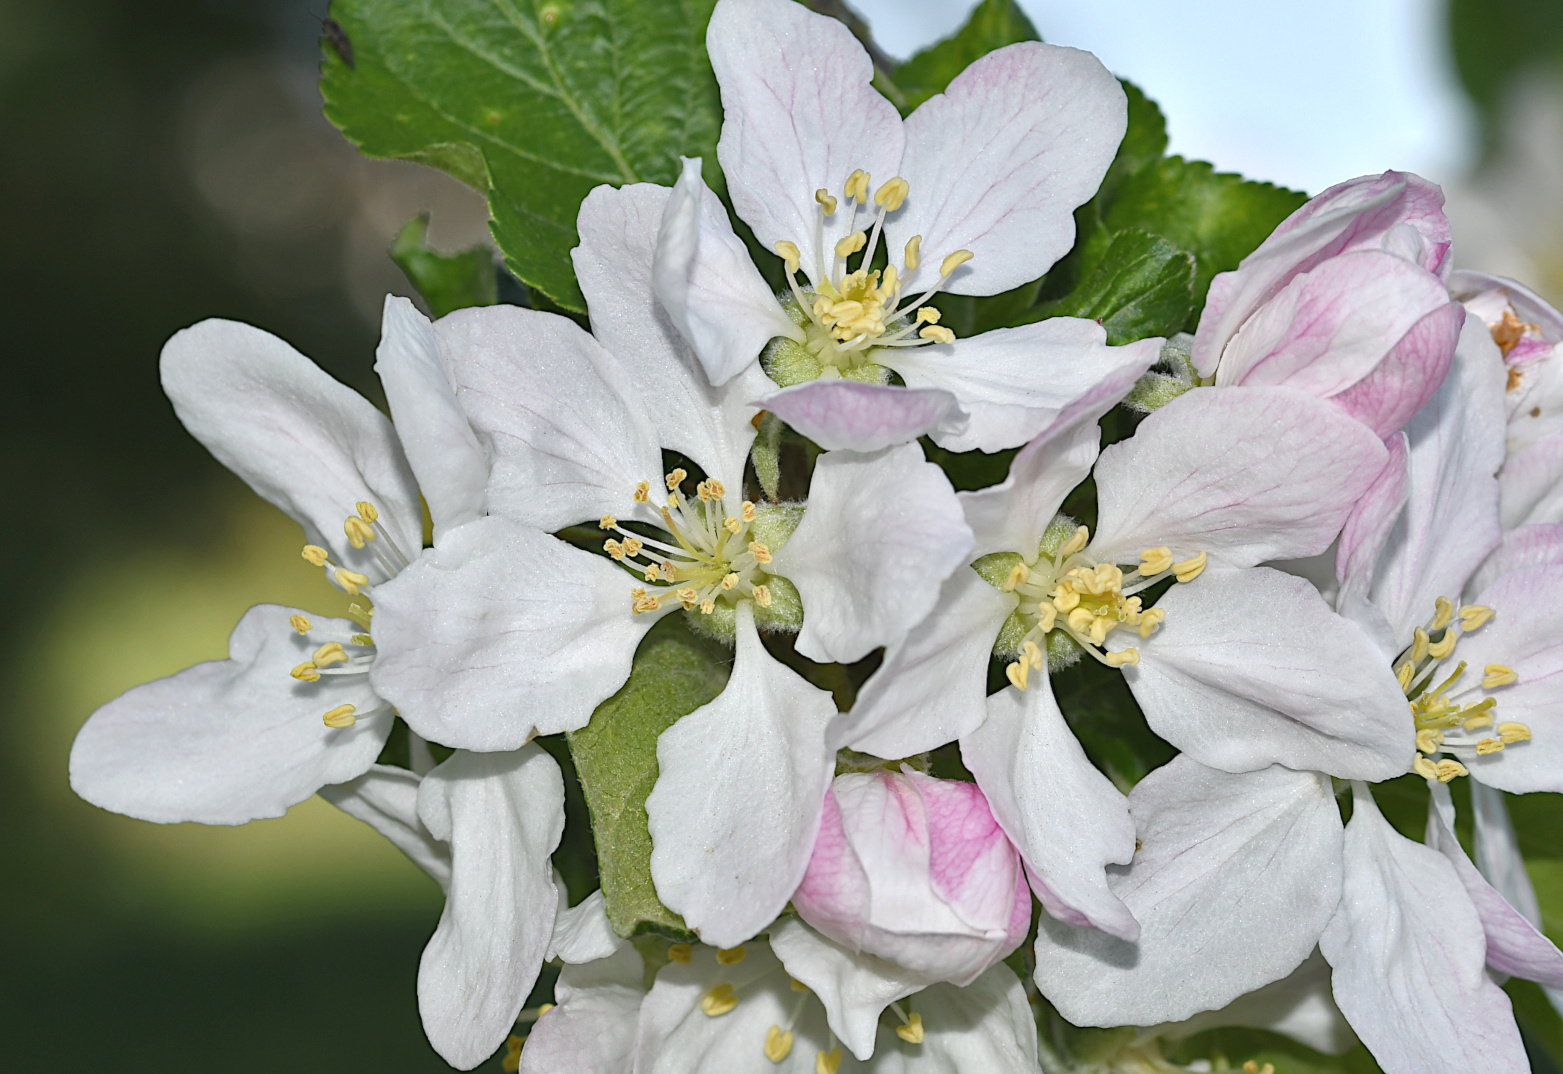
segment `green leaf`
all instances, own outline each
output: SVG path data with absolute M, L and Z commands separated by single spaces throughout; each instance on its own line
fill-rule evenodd
M 410 220 L 399 233 L 391 249 L 391 256 L 421 295 L 436 319 L 459 308 L 491 305 L 497 303 L 497 274 L 492 250 L 479 246 L 451 255 L 440 254 L 428 245 L 426 239 L 430 216 L 426 212 Z
M 1095 199 L 1099 205 L 1112 202 L 1118 188 L 1125 179 L 1161 160 L 1168 144 L 1165 119 L 1158 105 L 1150 99 L 1134 83 L 1119 79 L 1127 99 L 1128 122 L 1125 135 Z
M 1057 316 L 1071 316 L 1098 320 L 1107 330 L 1108 344 L 1117 345 L 1153 336 L 1168 336 L 1178 331 L 1194 313 L 1195 256 L 1166 239 L 1139 229 L 1126 229 L 1113 237 L 1100 261 L 1068 295 L 1028 311 L 1028 321 Z
M 335 49 L 322 46 L 322 89 L 327 117 L 368 156 L 409 159 L 441 168 L 488 194 L 492 232 L 511 272 L 564 309 L 585 309 L 569 257 L 579 203 L 594 186 L 646 181 L 672 184 L 682 155 L 705 157 L 708 181 L 721 182 L 714 151 L 721 118 L 717 89 L 703 48 L 704 32 L 714 0 L 417 0 L 335 0 L 330 11 L 352 42 L 356 65 L 349 69 Z
M 983 0 L 972 11 L 965 25 L 953 36 L 931 45 L 894 69 L 893 82 L 903 98 L 896 102 L 903 114 L 908 114 L 929 97 L 939 93 L 972 62 L 992 51 L 1016 42 L 1041 40 L 1034 27 L 1016 0 Z
M 1196 1034 L 1175 1044 L 1170 1058 L 1184 1064 L 1198 1058 L 1213 1060 L 1216 1069 L 1240 1069 L 1251 1059 L 1259 1069 L 1271 1064 L 1276 1074 L 1378 1074 L 1380 1069 L 1366 1048 L 1359 1044 L 1340 1056 L 1325 1055 L 1281 1034 L 1256 1029 L 1222 1028 Z
M 637 652 L 630 678 L 619 692 L 598 707 L 587 727 L 569 734 L 568 739 L 591 814 L 602 887 L 611 924 L 623 936 L 654 931 L 690 943 L 696 938 L 679 916 L 660 904 L 650 874 L 651 845 L 645 802 L 658 776 L 656 749 L 658 735 L 679 719 L 715 698 L 725 686 L 732 654 L 720 645 L 693 636 L 677 615 L 665 618 L 649 632 Z

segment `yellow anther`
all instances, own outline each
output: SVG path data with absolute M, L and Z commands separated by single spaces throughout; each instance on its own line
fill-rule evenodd
M 922 239 L 922 235 L 915 235 L 906 243 L 904 261 L 905 267 L 908 272 L 914 272 L 920 265 L 920 244 Z
M 700 601 L 699 606 L 700 612 L 704 615 L 711 615 L 714 611 L 715 605 L 712 599 L 708 598 Z
M 772 1025 L 768 1030 L 763 1054 L 773 1063 L 779 1063 L 789 1055 L 794 1041 L 794 1034 L 789 1030 L 784 1032 L 778 1025 Z
M 1416 732 L 1416 746 L 1419 751 L 1429 754 L 1437 752 L 1443 743 L 1443 733 L 1435 729 L 1423 729 Z
M 1414 629 L 1414 640 L 1410 658 L 1413 663 L 1419 663 L 1427 657 L 1430 643 L 1427 631 L 1420 627 Z
M 690 963 L 692 956 L 692 944 L 676 943 L 668 947 L 667 956 L 671 962 L 682 963 Z
M 712 497 L 716 499 L 721 499 L 725 496 L 726 490 L 724 484 L 715 478 L 707 479 L 706 485 Z
M 323 666 L 339 662 L 346 662 L 348 657 L 341 643 L 332 641 L 321 646 L 312 654 L 312 661 L 318 666 Z
M 742 517 L 745 522 L 752 522 L 755 517 L 755 505 L 749 501 L 743 501 L 741 508 L 741 513 Z
M 842 1061 L 842 1054 L 839 1048 L 834 1048 L 829 1053 L 821 1051 L 817 1053 L 815 1065 L 815 1074 L 838 1074 Z
M 360 595 L 360 589 L 368 584 L 368 579 L 366 575 L 343 568 L 337 568 L 334 572 L 335 581 L 344 591 L 353 596 Z
M 289 621 L 291 626 L 300 634 L 306 634 L 311 628 L 311 623 L 308 618 L 300 614 L 294 614 Z
M 897 291 L 898 283 L 898 271 L 894 265 L 890 264 L 884 268 L 879 289 L 881 295 L 887 298 Z
M 1066 618 L 1066 623 L 1072 630 L 1084 634 L 1091 630 L 1095 622 L 1095 617 L 1089 609 L 1077 606 L 1069 612 Z
M 632 589 L 632 610 L 636 615 L 658 610 L 661 606 L 661 597 L 649 595 L 643 588 Z
M 538 1008 L 538 1017 L 540 1018 L 551 1010 L 555 1008 L 556 1005 L 552 1003 L 543 1003 Z
M 375 645 L 371 635 L 360 633 L 351 636 L 350 640 L 354 645 L 369 646 Z
M 702 481 L 697 484 L 696 490 L 698 499 L 703 503 L 709 503 L 716 495 L 711 488 L 710 481 Z
M 1044 634 L 1050 632 L 1056 626 L 1057 610 L 1053 603 L 1045 602 L 1039 605 L 1036 630 Z
M 1418 753 L 1412 764 L 1412 770 L 1425 779 L 1432 780 L 1438 778 L 1437 768 L 1432 761 Z
M 366 523 L 375 523 L 378 519 L 378 511 L 372 504 L 366 501 L 360 501 L 355 506 L 358 514 Z
M 770 607 L 772 603 L 772 596 L 768 586 L 762 584 L 753 586 L 752 591 L 755 600 L 762 607 Z
M 1495 614 L 1494 609 L 1485 606 L 1472 605 L 1461 607 L 1458 613 L 1461 620 L 1462 629 L 1466 632 L 1474 631 L 1490 620 Z
M 640 539 L 633 537 L 626 537 L 622 545 L 625 555 L 632 558 L 639 555 L 644 546 Z
M 798 272 L 801 264 L 801 253 L 796 244 L 786 240 L 781 240 L 776 243 L 774 247 L 776 253 L 784 259 L 786 269 L 789 274 Z
M 1084 526 L 1080 526 L 1064 545 L 1060 548 L 1058 554 L 1063 557 L 1070 556 L 1083 549 L 1089 541 L 1089 529 Z
M 1055 607 L 1058 613 L 1067 614 L 1075 610 L 1080 601 L 1080 594 L 1076 591 L 1061 584 L 1056 588 L 1051 596 L 1051 602 Z
M 941 313 L 939 309 L 931 306 L 923 306 L 917 310 L 916 320 L 920 323 L 933 324 L 937 324 L 941 317 Z
M 1527 741 L 1531 739 L 1531 732 L 1527 725 L 1516 722 L 1504 722 L 1498 724 L 1495 729 L 1504 743 L 1509 744 L 1521 741 Z
M 626 554 L 622 543 L 616 539 L 609 539 L 604 544 L 604 549 L 615 561 L 620 561 L 624 559 Z
M 302 557 L 317 567 L 322 567 L 327 563 L 329 554 L 326 549 L 310 544 L 306 544 L 301 552 Z
M 1450 783 L 1453 779 L 1463 776 L 1468 775 L 1468 771 L 1464 765 L 1457 761 L 1445 758 L 1438 761 L 1435 765 L 1437 779 L 1443 783 Z
M 511 1034 L 506 1041 L 506 1053 L 501 1062 L 501 1069 L 508 1074 L 515 1074 L 518 1070 L 525 1038 Z
M 920 1013 L 914 1012 L 909 1014 L 907 1023 L 896 1027 L 895 1032 L 900 1039 L 912 1044 L 921 1044 L 924 1040 L 924 1030 Z
M 682 587 L 676 593 L 676 595 L 686 610 L 692 610 L 698 606 L 699 598 L 696 590 L 690 587 Z
M 1155 630 L 1165 619 L 1166 614 L 1164 610 L 1158 607 L 1145 610 L 1142 614 L 1137 629 L 1139 636 L 1143 639 L 1148 639 Z
M 972 259 L 974 255 L 971 251 L 962 249 L 955 252 L 945 257 L 941 263 L 940 270 L 941 277 L 948 277 L 959 267 Z
M 748 550 L 760 564 L 769 564 L 772 560 L 772 555 L 767 545 L 763 542 L 755 541 L 748 544 Z
M 344 522 L 344 531 L 352 547 L 359 549 L 363 548 L 367 542 L 375 541 L 375 534 L 371 526 L 358 516 L 354 515 L 346 518 Z
M 1250 1059 L 1244 1063 L 1242 1070 L 1244 1074 L 1274 1074 L 1275 1069 L 1273 1064 L 1267 1062 L 1261 1067 L 1256 1060 Z
M 372 606 L 367 607 L 353 601 L 347 608 L 347 616 L 352 619 L 367 630 L 371 626 L 374 610 Z
M 666 486 L 670 492 L 676 490 L 688 475 L 684 469 L 680 468 L 676 468 L 665 476 Z
M 724 519 L 723 526 L 729 533 L 737 535 L 743 527 L 743 524 L 735 517 L 729 516 Z
M 1408 661 L 1401 665 L 1397 672 L 1397 678 L 1403 690 L 1407 689 L 1415 671 L 1415 665 Z
M 732 984 L 724 983 L 713 988 L 704 995 L 700 1002 L 700 1009 L 709 1017 L 718 1017 L 731 1011 L 739 1004 Z
M 1193 558 L 1172 564 L 1177 583 L 1185 583 L 1190 582 L 1199 576 L 1206 567 L 1208 558 L 1206 552 L 1201 551 Z
M 312 662 L 305 662 L 292 669 L 291 676 L 301 681 L 308 682 L 314 682 L 320 679 L 316 664 Z
M 1139 664 L 1139 651 L 1134 648 L 1128 648 L 1118 652 L 1105 654 L 1104 659 L 1108 666 L 1118 667 L 1126 665 L 1133 666 Z
M 1436 660 L 1443 660 L 1451 654 L 1458 640 L 1458 636 L 1453 630 L 1446 630 L 1444 635 L 1438 642 L 1429 644 L 1428 653 Z
M 1435 600 L 1436 615 L 1429 627 L 1430 632 L 1444 629 L 1453 619 L 1455 607 L 1450 598 L 1440 597 Z
M 868 193 L 871 179 L 870 174 L 860 169 L 856 169 L 849 175 L 844 188 L 845 195 L 861 204 L 868 200 Z
M 1489 664 L 1484 669 L 1484 676 L 1481 683 L 1482 687 L 1490 690 L 1499 686 L 1511 684 L 1518 680 L 1518 674 L 1514 669 L 1500 664 Z
M 721 588 L 725 591 L 730 591 L 739 583 L 740 577 L 738 573 L 734 572 L 730 572 L 723 577 L 721 584 Z
M 1498 740 L 1487 738 L 1479 741 L 1476 745 L 1476 751 L 1479 756 L 1485 756 L 1504 750 L 1504 743 Z
M 644 575 L 645 580 L 649 582 L 655 582 L 661 580 L 662 572 L 660 565 L 656 564 L 651 564 L 645 568 Z
M 1494 722 L 1492 717 L 1489 712 L 1481 711 L 1471 716 L 1463 721 L 1462 726 L 1469 731 L 1473 731 L 1479 728 L 1491 726 Z
M 800 982 L 795 978 L 789 978 L 790 987 L 792 991 L 800 993 L 805 993 L 810 991 L 809 987 Z
M 942 326 L 928 325 L 918 333 L 921 338 L 929 340 L 937 344 L 952 344 L 956 338 L 954 332 Z
M 352 726 L 356 722 L 355 707 L 350 704 L 343 704 L 323 714 L 323 722 L 328 728 L 340 729 Z
M 1030 667 L 1029 662 L 1018 660 L 1008 664 L 1005 670 L 1006 677 L 1013 686 L 1022 691 L 1027 691 Z
M 650 486 L 649 482 L 641 481 L 637 485 L 633 498 L 634 502 L 643 503 L 649 502 L 649 494 Z
M 861 250 L 866 244 L 866 235 L 864 231 L 859 230 L 839 240 L 835 246 L 835 252 L 838 257 L 847 258 Z
M 875 203 L 881 206 L 888 212 L 894 212 L 902 206 L 909 191 L 909 184 L 904 178 L 895 177 L 880 186 L 874 197 Z
M 1031 575 L 1030 569 L 1023 561 L 1014 565 L 1001 588 L 1006 592 L 1011 592 L 1018 586 L 1028 581 Z
M 815 199 L 822 208 L 825 215 L 831 215 L 835 212 L 837 205 L 837 199 L 829 193 L 827 189 L 821 188 L 815 191 Z
M 1142 575 L 1148 576 L 1160 574 L 1170 569 L 1173 562 L 1173 557 L 1169 547 L 1163 546 L 1142 550 L 1139 570 Z
M 741 945 L 731 949 L 719 949 L 716 955 L 716 961 L 722 965 L 733 965 L 743 961 L 747 953 L 745 948 Z
M 618 524 L 617 519 L 611 514 L 604 514 L 599 521 L 599 528 L 603 530 L 611 530 L 616 528 Z

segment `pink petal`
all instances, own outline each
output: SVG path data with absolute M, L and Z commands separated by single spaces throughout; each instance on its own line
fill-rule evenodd
M 1397 343 L 1383 361 L 1363 380 L 1335 396 L 1332 400 L 1383 437 L 1388 437 L 1405 424 L 1438 389 L 1448 372 L 1465 317 L 1463 307 L 1456 303 L 1449 303 L 1426 315 Z

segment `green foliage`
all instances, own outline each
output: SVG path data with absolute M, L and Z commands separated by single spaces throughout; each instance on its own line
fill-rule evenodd
M 1240 1069 L 1251 1059 L 1260 1069 L 1272 1064 L 1275 1074 L 1378 1074 L 1380 1069 L 1366 1048 L 1359 1044 L 1340 1056 L 1325 1055 L 1281 1034 L 1255 1029 L 1222 1028 L 1193 1035 L 1173 1047 L 1171 1059 L 1185 1063 L 1199 1057 L 1214 1060 L 1216 1069 L 1224 1069 L 1220 1059 L 1224 1057 L 1229 1069 Z
M 650 874 L 651 845 L 645 804 L 658 776 L 656 738 L 680 718 L 714 699 L 725 686 L 731 655 L 723 647 L 691 635 L 680 616 L 669 616 L 650 631 L 637 652 L 631 675 L 621 690 L 598 707 L 587 727 L 569 734 L 568 739 L 590 811 L 608 917 L 619 935 L 655 932 L 688 942 L 695 938 L 679 917 L 658 901 Z
M 1104 666 L 1094 659 L 1083 659 L 1050 675 L 1050 683 L 1061 711 L 1092 762 L 1125 792 L 1151 771 L 1173 758 L 1175 750 L 1149 728 L 1120 671 Z
M 1489 120 L 1496 113 L 1512 80 L 1537 67 L 1563 68 L 1563 8 L 1553 0 L 1451 0 L 1449 7 L 1449 37 L 1458 73 L 1466 89 Z
M 327 117 L 368 156 L 410 159 L 442 168 L 488 195 L 493 234 L 510 270 L 526 284 L 566 309 L 585 309 L 569 258 L 579 203 L 595 185 L 646 182 L 673 183 L 681 155 L 706 157 L 708 180 L 720 182 L 713 151 L 720 124 L 719 96 L 702 43 L 713 0 L 531 0 L 491 5 L 449 0 L 336 0 L 330 12 L 350 38 L 357 63 L 350 69 L 334 48 L 322 46 L 322 89 Z
M 1137 228 L 1117 232 L 1096 266 L 1064 297 L 1041 305 L 1028 312 L 1028 321 L 1055 316 L 1071 316 L 1098 320 L 1106 328 L 1108 344 L 1116 345 L 1154 336 L 1172 335 L 1191 319 L 1194 307 L 1195 256 L 1167 240 Z
M 983 0 L 972 11 L 967 22 L 956 34 L 921 51 L 895 69 L 892 81 L 882 74 L 876 83 L 905 115 L 929 98 L 943 91 L 951 80 L 963 71 L 969 64 L 990 52 L 1015 42 L 1041 40 L 1034 27 L 1016 0 Z
M 436 319 L 459 308 L 491 305 L 497 303 L 497 275 L 493 254 L 487 247 L 479 246 L 451 255 L 443 255 L 432 249 L 425 240 L 430 216 L 426 213 L 413 218 L 400 231 L 391 249 L 391 257 L 417 289 Z

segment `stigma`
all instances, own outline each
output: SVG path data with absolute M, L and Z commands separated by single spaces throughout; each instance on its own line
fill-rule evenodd
M 858 228 L 859 213 L 869 200 L 871 176 L 859 168 L 848 175 L 843 191 L 849 206 L 848 234 L 835 244 L 825 265 L 824 222 L 838 211 L 840 201 L 826 189 L 816 190 L 815 250 L 819 259 L 811 269 L 812 290 L 800 285 L 797 275 L 802 268 L 800 246 L 786 239 L 775 244 L 775 251 L 783 258 L 790 290 L 806 340 L 804 345 L 828 376 L 875 363 L 871 353 L 878 348 L 901 348 L 954 342 L 954 332 L 939 324 L 940 310 L 924 304 L 943 288 L 954 271 L 974 256 L 968 249 L 946 253 L 939 264 L 939 279 L 930 289 L 912 296 L 902 296 L 902 280 L 916 271 L 922 262 L 921 236 L 915 236 L 903 247 L 900 266 L 888 259 L 884 269 L 872 269 L 887 215 L 900 209 L 911 191 L 908 182 L 899 176 L 886 181 L 873 194 L 872 218 Z M 857 269 L 847 270 L 855 257 Z

